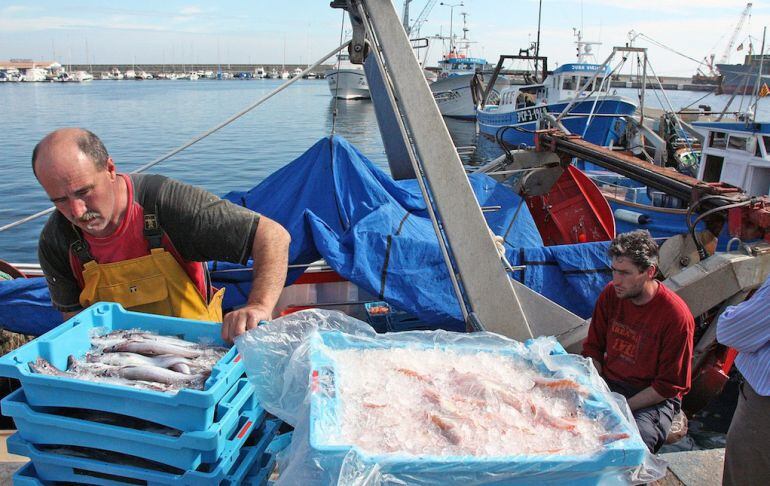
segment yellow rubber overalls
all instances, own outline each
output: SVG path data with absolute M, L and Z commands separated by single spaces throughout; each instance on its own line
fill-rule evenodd
M 154 214 L 144 214 L 144 233 L 150 247 L 150 255 L 113 263 L 99 264 L 88 253 L 87 244 L 82 237 L 72 245 L 72 250 L 84 265 L 83 272 L 84 285 L 79 298 L 80 304 L 85 308 L 97 302 L 109 301 L 119 303 L 128 310 L 205 321 L 222 322 L 222 301 L 225 289 L 220 289 L 207 302 L 189 276 L 173 256 L 161 246 L 162 231 L 158 225 Z

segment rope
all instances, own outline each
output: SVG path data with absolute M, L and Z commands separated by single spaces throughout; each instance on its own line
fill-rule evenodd
M 166 160 L 212 134 L 230 124 L 285 89 L 289 86 L 320 65 L 330 57 L 348 46 L 349 42 L 346 42 L 323 56 L 320 60 L 309 66 L 297 76 L 288 80 L 278 87 L 248 107 L 232 116 L 223 122 L 195 137 L 181 146 L 175 149 L 145 165 L 131 172 L 132 173 L 140 173 Z M 47 209 L 0 227 L 0 232 L 8 230 L 53 212 L 56 208 L 52 207 Z

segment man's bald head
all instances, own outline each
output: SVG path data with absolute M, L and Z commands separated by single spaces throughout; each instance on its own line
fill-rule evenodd
M 36 163 L 39 155 L 43 153 L 47 153 L 46 160 L 51 160 L 56 151 L 70 144 L 75 144 L 81 152 L 90 159 L 98 170 L 103 170 L 107 168 L 107 163 L 109 155 L 105 147 L 97 135 L 88 130 L 80 128 L 63 128 L 50 133 L 45 136 L 35 147 L 32 154 L 32 169 L 37 178 Z

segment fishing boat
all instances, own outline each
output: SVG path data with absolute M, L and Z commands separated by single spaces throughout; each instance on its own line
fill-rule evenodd
M 325 72 L 326 77 L 331 95 L 336 98 L 349 100 L 354 99 L 369 99 L 370 95 L 368 82 L 362 66 L 351 63 L 349 54 L 345 53 L 339 53 L 337 57 L 336 67 Z
M 438 62 L 439 70 L 436 80 L 431 83 L 430 87 L 437 105 L 442 115 L 448 117 L 471 120 L 476 118 L 476 106 L 471 91 L 471 81 L 474 74 L 486 72 L 491 74 L 492 68 L 485 59 L 470 56 L 470 46 L 472 42 L 468 37 L 467 14 L 463 12 L 463 35 L 462 39 L 457 39 L 450 33 L 449 37 L 440 39 L 449 40 L 449 49 Z M 511 84 L 506 77 L 498 77 L 493 88 L 493 96 L 497 96 L 500 90 Z
M 719 92 L 729 94 L 749 94 L 753 92 L 755 88 L 757 79 L 759 78 L 759 86 L 766 84 L 770 84 L 770 55 L 758 55 L 749 54 L 745 56 L 743 64 L 715 64 L 720 74 L 720 79 Z
M 497 137 L 510 147 L 533 146 L 533 133 L 540 119 L 548 115 L 558 117 L 563 114 L 562 123 L 570 132 L 581 136 L 586 140 L 599 145 L 606 146 L 617 140 L 621 127 L 616 125 L 616 121 L 634 113 L 638 107 L 635 102 L 627 98 L 610 93 L 609 66 L 585 62 L 592 55 L 591 46 L 597 43 L 584 41 L 579 31 L 577 35 L 578 57 L 577 62 L 565 64 L 554 70 L 542 83 L 508 87 L 501 91 L 499 104 L 485 106 L 477 111 L 477 120 L 480 133 L 492 139 Z
M 255 68 L 254 73 L 254 78 L 257 79 L 262 79 L 267 77 L 267 74 L 265 70 L 262 66 L 260 66 Z

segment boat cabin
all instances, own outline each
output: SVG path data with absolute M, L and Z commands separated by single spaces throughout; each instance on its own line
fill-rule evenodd
M 601 94 L 607 94 L 608 90 L 604 83 L 609 73 L 609 69 L 600 65 L 575 63 L 562 65 L 551 73 L 542 84 L 537 84 L 521 86 L 512 86 L 503 90 L 500 95 L 500 106 L 505 105 L 509 106 L 513 105 L 516 110 L 545 104 L 550 104 L 574 98 L 579 94 L 586 96 L 590 93 Z M 599 69 L 603 71 L 591 82 L 590 86 L 584 86 L 588 81 Z
M 696 128 L 705 131 L 705 139 L 697 178 L 707 182 L 723 182 L 741 188 L 750 196 L 770 195 L 770 123 L 723 122 L 705 122 L 694 124 Z
M 605 84 L 605 80 L 609 74 L 609 67 L 595 64 L 575 63 L 569 63 L 559 67 L 550 74 L 546 79 L 544 83 L 546 92 L 545 97 L 549 103 L 560 101 L 566 99 L 572 99 L 579 95 L 585 96 L 592 92 L 599 93 L 607 93 L 609 85 Z M 599 72 L 598 76 L 586 87 L 586 83 L 595 75 L 598 70 Z
M 473 74 L 480 69 L 484 69 L 487 65 L 487 60 L 480 58 L 465 57 L 464 55 L 452 55 L 451 53 L 444 56 L 442 60 L 438 61 L 439 66 L 441 70 L 439 77 L 442 78 Z

